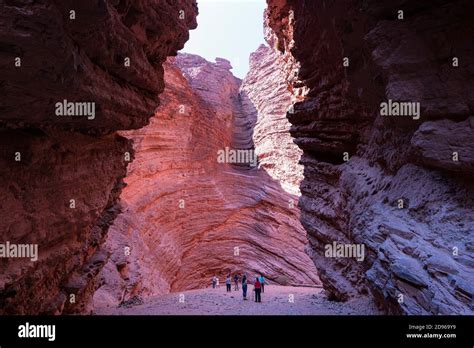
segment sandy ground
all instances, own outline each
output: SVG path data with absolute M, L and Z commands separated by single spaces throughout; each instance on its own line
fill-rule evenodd
M 142 304 L 126 307 L 111 307 L 97 308 L 94 314 L 103 315 L 363 315 L 378 314 L 377 310 L 367 302 L 360 300 L 355 300 L 344 303 L 333 302 L 328 300 L 321 289 L 317 288 L 267 285 L 263 294 L 261 303 L 254 302 L 252 297 L 244 302 L 241 290 L 227 293 L 224 285 L 214 289 L 210 288 L 187 291 L 159 296 L 146 298 Z M 248 286 L 248 297 L 253 295 L 253 286 Z

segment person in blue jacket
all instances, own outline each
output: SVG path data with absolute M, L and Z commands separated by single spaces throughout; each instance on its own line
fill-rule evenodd
M 264 293 L 265 277 L 264 279 L 263 275 L 260 275 L 259 282 L 260 280 L 261 286 L 261 292 Z

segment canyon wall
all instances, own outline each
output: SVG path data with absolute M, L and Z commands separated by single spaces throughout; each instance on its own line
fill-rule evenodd
M 292 101 L 292 95 L 287 87 L 283 56 L 268 46 L 262 45 L 251 55 L 249 71 L 242 83 L 241 89 L 247 96 L 257 113 L 257 119 L 253 131 L 253 139 L 255 146 L 255 151 L 259 159 L 259 165 L 275 180 L 280 182 L 284 190 L 296 196 L 300 196 L 299 185 L 303 178 L 303 166 L 299 162 L 302 152 L 294 142 L 289 132 L 291 124 L 286 117 L 286 113 Z
M 280 72 L 262 71 L 260 63 L 270 64 L 277 55 L 270 48 L 262 47 L 253 55 L 251 71 L 243 82 L 232 75 L 230 62 L 217 58 L 214 64 L 196 55 L 180 54 L 165 64 L 165 89 L 160 107 L 148 126 L 121 134 L 132 141 L 136 158 L 129 166 L 121 199 L 123 213 L 118 216 L 110 230 L 106 245 L 112 256 L 102 272 L 102 285 L 93 297 L 96 306 L 113 305 L 130 300 L 135 296 L 148 296 L 210 286 L 212 276 L 217 275 L 222 282 L 229 273 L 246 273 L 250 278 L 263 273 L 270 283 L 294 285 L 320 285 L 316 270 L 305 250 L 307 241 L 304 229 L 299 221 L 298 197 L 283 188 L 282 181 L 297 190 L 294 175 L 301 175 L 302 169 L 293 173 L 287 168 L 276 171 L 278 175 L 270 175 L 263 167 L 276 168 L 285 162 L 291 162 L 291 168 L 297 168 L 297 147 L 288 145 L 289 133 L 282 131 L 289 124 L 284 115 L 290 99 L 286 87 L 275 91 L 275 100 L 261 100 L 255 108 L 255 92 L 277 80 Z M 268 153 L 272 158 L 259 159 L 261 167 L 257 168 L 245 163 L 220 163 L 218 152 L 226 148 L 255 150 L 260 154 Z M 279 145 L 275 133 L 281 134 L 282 141 Z M 265 115 L 258 110 L 271 110 Z M 269 151 L 272 143 L 276 150 Z M 291 149 L 284 153 L 285 146 Z M 279 83 L 284 86 L 284 78 Z
M 143 128 L 158 105 L 158 95 L 164 88 L 162 64 L 169 55 L 175 55 L 188 38 L 188 30 L 196 27 L 197 4 L 194 0 L 169 2 L 164 0 L 80 1 L 21 1 L 0 1 L 0 164 L 2 168 L 0 176 L 1 243 L 38 245 L 39 256 L 37 262 L 26 258 L 0 258 L 0 314 L 37 314 L 84 313 L 90 311 L 90 301 L 96 287 L 96 277 L 109 256 L 101 247 L 110 225 L 119 212 L 118 201 L 129 161 L 133 160 L 133 150 L 130 141 L 118 135 L 116 130 Z M 95 103 L 95 113 L 87 116 L 59 116 L 56 112 L 56 102 Z
M 389 313 L 408 314 L 473 314 L 474 278 L 473 232 L 474 228 L 474 184 L 472 177 L 474 158 L 474 59 L 472 41 L 474 26 L 471 16 L 474 7 L 471 1 L 392 1 L 352 0 L 342 1 L 268 0 L 266 23 L 267 42 L 281 54 L 294 105 L 287 114 L 295 141 L 303 151 L 304 179 L 301 184 L 301 220 L 308 234 L 323 285 L 332 298 L 340 300 L 363 296 L 371 297 Z M 380 103 L 390 101 L 420 103 L 420 117 L 381 116 Z M 349 257 L 327 257 L 326 247 L 334 243 L 365 246 L 364 261 Z

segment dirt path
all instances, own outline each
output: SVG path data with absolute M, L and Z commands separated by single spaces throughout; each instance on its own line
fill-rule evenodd
M 345 303 L 334 302 L 327 300 L 321 289 L 316 288 L 267 285 L 261 303 L 255 303 L 252 298 L 246 301 L 242 300 L 242 291 L 227 292 L 224 285 L 216 289 L 208 288 L 188 291 L 147 298 L 143 304 L 126 307 L 108 307 L 96 309 L 95 314 L 108 315 L 362 315 L 377 314 L 377 310 L 371 305 L 361 300 L 350 301 Z M 249 286 L 248 293 L 251 297 L 253 286 Z M 290 302 L 292 298 L 295 302 Z

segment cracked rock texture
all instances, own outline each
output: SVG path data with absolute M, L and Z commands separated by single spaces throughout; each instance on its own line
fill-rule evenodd
M 306 233 L 299 221 L 298 197 L 284 189 L 278 175 L 271 176 L 264 168 L 277 168 L 284 159 L 285 153 L 281 150 L 288 141 L 288 134 L 282 134 L 288 120 L 283 117 L 288 90 L 282 88 L 274 94 L 282 93 L 282 105 L 272 106 L 262 99 L 255 108 L 252 100 L 258 99 L 253 90 L 270 83 L 268 73 L 278 80 L 278 76 L 266 70 L 258 79 L 259 70 L 250 72 L 239 91 L 241 81 L 232 75 L 229 62 L 218 58 L 213 64 L 196 55 L 180 54 L 165 65 L 165 90 L 162 96 L 162 104 L 148 126 L 138 130 L 122 133 L 134 143 L 135 159 L 129 166 L 121 201 L 123 213 L 118 216 L 110 230 L 106 244 L 112 255 L 102 274 L 102 285 L 94 296 L 96 306 L 113 305 L 136 296 L 148 296 L 210 286 L 211 277 L 216 274 L 222 283 L 228 273 L 246 273 L 250 277 L 263 273 L 270 283 L 290 285 L 320 285 L 315 266 L 305 251 L 307 243 Z M 254 126 L 258 133 L 267 125 L 282 135 L 283 144 L 274 144 L 278 151 L 271 154 L 275 160 L 265 159 L 261 168 L 217 162 L 217 151 L 226 147 L 242 149 L 262 148 L 258 153 L 265 154 L 270 143 L 279 139 L 271 133 L 257 135 L 252 131 Z M 254 59 L 253 66 L 263 63 L 270 64 L 275 53 L 262 46 L 257 52 L 259 62 Z M 297 147 L 285 161 L 296 162 Z M 261 109 L 274 110 L 262 119 Z M 294 178 L 288 178 L 287 182 L 294 183 Z
M 474 183 L 472 179 L 473 155 L 474 70 L 473 23 L 471 14 L 474 9 L 472 1 L 395 1 L 385 2 L 366 0 L 324 2 L 299 0 L 268 0 L 266 41 L 281 54 L 294 107 L 287 115 L 295 141 L 303 151 L 304 178 L 301 184 L 301 220 L 308 234 L 313 251 L 312 255 L 325 288 L 333 299 L 342 300 L 363 296 L 370 297 L 389 313 L 412 314 L 473 314 L 474 278 L 473 236 L 474 232 Z M 380 103 L 390 100 L 420 102 L 421 116 L 418 121 L 408 117 L 380 117 Z M 325 258 L 325 245 L 334 243 L 365 244 L 365 259 L 359 262 L 352 258 Z M 343 66 L 344 58 L 348 58 L 349 66 Z M 458 58 L 458 66 L 453 66 L 454 58 Z M 400 9 L 404 18 L 398 19 Z
M 1 243 L 38 244 L 39 258 L 35 263 L 27 259 L 1 258 L 0 263 L 0 314 L 50 314 L 91 312 L 90 301 L 96 287 L 96 276 L 107 261 L 109 255 L 101 249 L 109 226 L 120 211 L 117 205 L 128 163 L 134 157 L 131 142 L 117 134 L 117 130 L 143 127 L 158 105 L 158 95 L 164 87 L 162 62 L 182 48 L 188 37 L 188 30 L 196 26 L 197 7 L 195 1 L 140 0 L 136 1 L 49 0 L 33 1 L 0 1 L 0 164 L 2 168 L 0 176 Z M 94 102 L 96 109 L 95 118 L 55 116 L 55 104 L 64 100 L 75 102 Z M 125 65 L 127 57 L 131 66 Z

